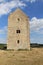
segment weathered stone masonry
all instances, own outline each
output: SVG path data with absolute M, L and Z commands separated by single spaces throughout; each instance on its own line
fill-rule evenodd
M 30 30 L 29 26 L 30 28 L 29 24 L 29 20 L 27 16 L 19 9 L 15 10 L 15 12 L 11 13 L 8 18 L 8 36 L 7 49 L 12 49 L 16 50 L 21 49 L 30 49 Z

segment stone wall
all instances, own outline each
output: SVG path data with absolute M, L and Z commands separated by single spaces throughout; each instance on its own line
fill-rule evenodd
M 11 13 L 9 17 L 8 18 L 8 38 L 7 49 L 12 49 L 16 50 L 21 49 L 30 49 L 30 36 L 29 23 L 28 17 L 19 9 L 18 8 L 15 12 Z M 20 30 L 20 33 L 17 33 L 17 30 Z M 19 39 L 19 44 L 18 42 Z

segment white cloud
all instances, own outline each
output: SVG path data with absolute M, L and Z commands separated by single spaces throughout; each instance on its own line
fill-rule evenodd
M 0 0 L 0 2 L 3 2 L 5 0 Z
M 0 43 L 7 43 L 7 26 L 5 26 L 1 29 L 0 30 Z
M 33 3 L 38 2 L 43 2 L 43 0 L 24 0 L 27 2 Z
M 27 0 L 25 0 L 32 3 L 37 1 L 35 0 Z
M 20 8 L 25 7 L 28 5 L 24 2 L 28 2 L 32 3 L 38 1 L 36 0 L 9 0 L 9 3 L 8 0 L 0 0 L 0 16 L 10 13 L 13 8 L 22 7 Z
M 6 38 L 0 38 L 0 43 L 1 43 L 5 44 L 7 40 Z
M 11 0 L 13 1 L 1 3 L 0 6 L 0 16 L 4 15 L 5 14 L 9 14 L 7 13 L 11 12 L 12 8 L 18 7 L 22 7 L 26 6 L 25 2 L 24 4 L 23 1 L 15 0 Z M 0 1 L 0 2 L 3 1 L 3 0 Z
M 4 34 L 7 33 L 7 26 L 3 27 L 5 28 L 0 29 L 0 34 Z
M 24 0 L 31 3 L 33 3 L 41 1 L 43 2 L 43 0 Z
M 35 17 L 33 17 L 30 22 L 30 28 L 31 32 L 35 32 L 39 34 L 43 34 L 43 17 L 42 19 L 38 19 Z M 6 38 L 7 34 L 7 26 L 3 27 L 5 28 L 0 29 L 0 36 L 3 35 L 5 35 L 4 39 L 3 37 L 0 37 L 0 43 L 7 43 L 7 36 Z M 35 37 L 34 39 L 34 36 L 30 39 L 32 42 L 37 41 L 38 43 L 39 39 L 38 41 Z M 41 39 L 42 39 L 42 38 L 41 37 Z M 36 39 L 36 40 L 35 41 L 35 39 Z
M 43 29 L 43 17 L 42 19 L 38 19 L 35 17 L 33 17 L 30 22 L 30 30 L 34 32 L 42 33 Z M 41 31 L 41 29 L 42 29 L 42 30 Z

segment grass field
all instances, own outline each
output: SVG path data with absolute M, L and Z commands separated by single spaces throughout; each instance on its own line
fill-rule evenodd
M 0 65 L 43 65 L 43 48 L 31 48 L 31 50 L 29 51 L 11 51 L 9 50 L 10 51 L 4 50 L 0 50 Z

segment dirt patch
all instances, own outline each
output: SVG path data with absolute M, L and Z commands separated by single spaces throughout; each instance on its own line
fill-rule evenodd
M 43 48 L 32 48 L 32 50 L 28 51 L 8 51 L 0 50 L 0 65 L 43 65 Z

